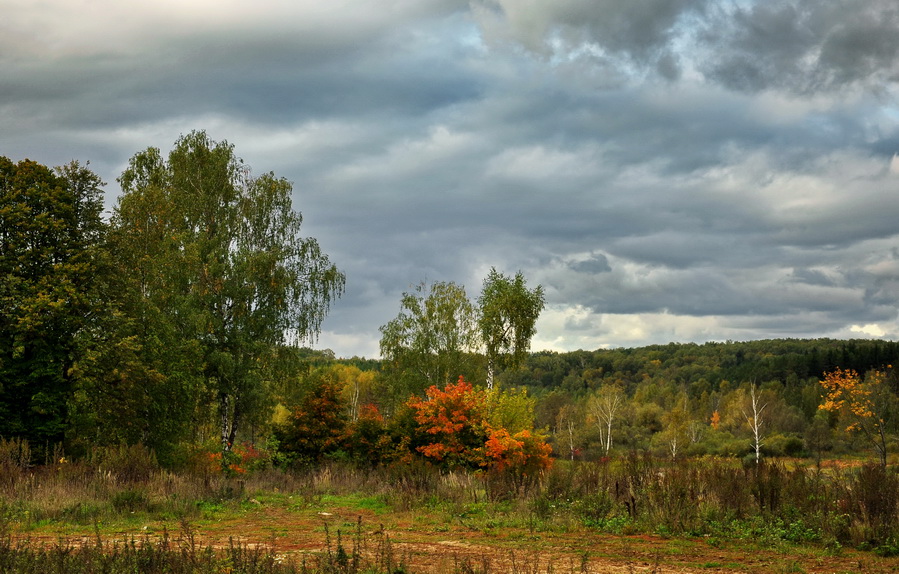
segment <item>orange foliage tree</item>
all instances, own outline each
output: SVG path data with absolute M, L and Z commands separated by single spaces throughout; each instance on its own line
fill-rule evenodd
M 310 464 L 318 461 L 324 456 L 340 448 L 347 423 L 346 406 L 339 387 L 334 382 L 326 381 L 313 387 L 295 408 L 287 422 L 275 428 L 275 436 L 282 452 L 295 462 L 302 464 Z
M 442 390 L 433 385 L 427 389 L 425 398 L 411 397 L 406 404 L 413 410 L 420 442 L 425 443 L 416 446 L 416 450 L 424 456 L 448 468 L 478 468 L 482 461 L 482 450 L 489 434 L 487 422 L 487 397 L 484 391 L 476 389 L 461 376 L 456 384 L 450 383 Z
M 824 400 L 819 409 L 839 414 L 846 425 L 845 431 L 861 433 L 873 447 L 879 456 L 881 465 L 885 467 L 887 462 L 887 420 L 891 411 L 895 409 L 895 398 L 889 390 L 884 372 L 876 370 L 869 371 L 863 379 L 855 370 L 838 368 L 831 372 L 825 373 L 824 379 L 820 381 L 824 391 Z
M 358 408 L 356 420 L 347 425 L 342 441 L 348 455 L 358 464 L 364 466 L 375 466 L 389 458 L 393 446 L 387 428 L 385 420 L 376 405 L 367 404 Z
M 524 429 L 512 435 L 505 427 L 493 428 L 488 421 L 488 391 L 476 389 L 461 376 L 456 384 L 448 384 L 443 390 L 431 385 L 424 398 L 412 397 L 406 404 L 414 412 L 419 444 L 414 448 L 421 455 L 446 468 L 485 468 L 495 477 L 501 477 L 511 488 L 528 489 L 551 464 L 551 448 L 542 437 Z
M 544 472 L 552 466 L 551 448 L 541 436 L 533 434 L 527 429 L 511 435 L 506 429 L 492 430 L 484 448 L 486 459 L 484 463 L 490 473 L 497 477 L 512 490 L 518 492 L 525 492 L 534 486 Z

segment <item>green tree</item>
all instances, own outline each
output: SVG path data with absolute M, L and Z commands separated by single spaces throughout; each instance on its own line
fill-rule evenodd
M 204 438 L 202 422 L 208 422 L 207 395 L 203 373 L 204 359 L 200 340 L 194 336 L 187 318 L 187 291 L 185 287 L 186 256 L 175 230 L 178 215 L 162 179 L 157 176 L 158 182 L 146 182 L 123 196 L 112 216 L 107 237 L 107 265 L 112 272 L 103 275 L 105 309 L 92 324 L 92 334 L 84 341 L 84 351 L 73 366 L 77 384 L 74 403 L 75 434 L 86 444 L 142 443 L 154 450 L 162 463 L 167 463 L 176 446 L 186 438 Z M 147 173 L 161 170 L 164 162 L 157 150 L 149 150 L 141 158 Z
M 0 435 L 22 436 L 38 444 L 54 443 L 63 439 L 68 420 L 68 406 L 73 390 L 71 367 L 79 352 L 77 339 L 99 312 L 97 284 L 100 276 L 101 245 L 105 227 L 102 220 L 102 181 L 86 167 L 74 162 L 54 171 L 34 161 L 26 160 L 17 163 L 0 156 Z
M 488 406 L 488 422 L 492 428 L 504 428 L 513 434 L 523 430 L 533 430 L 534 426 L 536 398 L 528 395 L 527 389 L 512 388 L 507 390 L 493 389 L 487 392 Z
M 214 142 L 201 130 L 180 138 L 165 160 L 155 147 L 136 154 L 118 181 L 124 190 L 113 220 L 123 244 L 135 250 L 133 259 L 153 261 L 146 269 L 159 275 L 143 278 L 138 287 L 148 309 L 160 313 L 182 339 L 197 347 L 201 357 L 202 379 L 217 408 L 222 449 L 228 452 L 245 420 L 261 413 L 266 402 L 264 360 L 279 344 L 294 344 L 316 337 L 333 300 L 342 293 L 345 278 L 322 251 L 315 239 L 300 237 L 301 215 L 291 207 L 291 183 L 269 172 L 254 178 L 227 142 Z
M 517 366 L 525 358 L 530 347 L 530 342 L 536 332 L 535 327 L 537 319 L 545 304 L 542 286 L 538 286 L 532 290 L 528 290 L 523 274 L 519 271 L 513 279 L 499 272 L 493 267 L 484 281 L 482 291 L 478 299 L 479 312 L 478 325 L 487 356 L 487 387 L 492 390 L 497 369 Z
M 684 393 L 671 408 L 664 413 L 662 420 L 665 427 L 662 431 L 656 434 L 653 438 L 657 443 L 661 443 L 673 461 L 677 459 L 679 455 L 686 447 L 689 443 L 690 416 L 687 407 L 687 398 Z
M 430 287 L 423 283 L 418 284 L 414 291 L 404 293 L 401 300 L 401 310 L 398 316 L 379 329 L 382 334 L 380 347 L 386 371 L 394 388 L 395 398 L 405 399 L 410 394 L 416 394 L 432 385 L 447 385 L 461 375 L 471 378 L 474 368 L 473 356 L 477 343 L 475 310 L 463 287 L 451 282 L 435 282 Z

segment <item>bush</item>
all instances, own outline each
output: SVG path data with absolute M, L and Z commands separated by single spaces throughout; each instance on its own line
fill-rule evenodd
M 615 507 L 615 503 L 609 493 L 603 490 L 600 490 L 584 496 L 576 500 L 572 506 L 573 510 L 586 525 L 591 526 L 600 527 L 604 525 L 606 520 L 612 513 Z
M 101 472 L 107 473 L 123 483 L 131 484 L 145 482 L 155 473 L 160 470 L 155 454 L 142 444 L 102 447 L 96 447 L 91 450 L 87 462 Z
M 526 493 L 537 484 L 544 474 L 552 465 L 553 460 L 550 458 L 551 448 L 540 436 L 531 434 L 529 430 L 523 430 L 511 436 L 505 429 L 491 430 L 485 446 L 486 464 L 490 478 L 491 494 L 495 498 L 507 498 Z
M 114 510 L 118 512 L 127 512 L 146 511 L 150 509 L 150 504 L 148 496 L 143 490 L 135 489 L 128 489 L 116 493 L 112 496 L 111 503 Z
M 782 457 L 796 457 L 802 454 L 805 446 L 802 438 L 793 435 L 773 434 L 764 439 L 762 452 L 765 456 Z

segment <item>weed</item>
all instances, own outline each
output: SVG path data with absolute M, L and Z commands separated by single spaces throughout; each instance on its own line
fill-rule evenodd
M 135 489 L 128 489 L 115 493 L 112 497 L 110 502 L 115 511 L 121 513 L 125 512 L 148 511 L 150 507 L 149 499 L 143 490 Z

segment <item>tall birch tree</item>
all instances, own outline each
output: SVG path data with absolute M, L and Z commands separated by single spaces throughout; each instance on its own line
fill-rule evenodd
M 167 299 L 159 305 L 183 335 L 201 348 L 203 377 L 217 408 L 222 449 L 229 451 L 245 418 L 251 416 L 263 400 L 262 357 L 278 344 L 296 344 L 316 337 L 332 302 L 342 294 L 345 278 L 322 251 L 315 239 L 300 236 L 301 214 L 293 209 L 290 182 L 269 172 L 255 178 L 227 142 L 215 142 L 200 130 L 181 137 L 165 160 L 155 147 L 134 155 L 119 180 L 123 193 L 113 218 L 119 233 L 129 237 L 131 245 L 156 244 L 167 253 L 167 268 L 161 284 L 149 283 L 142 297 Z M 157 212 L 143 210 L 146 197 L 152 197 Z
M 487 357 L 487 389 L 493 389 L 495 375 L 499 369 L 517 366 L 525 358 L 530 347 L 530 342 L 536 332 L 535 324 L 545 305 L 543 288 L 539 285 L 533 289 L 528 289 L 523 274 L 519 271 L 514 278 L 505 275 L 492 268 L 484 281 L 482 291 L 478 299 L 479 314 L 478 325 Z
M 595 420 L 600 436 L 600 442 L 605 454 L 608 455 L 612 446 L 612 433 L 613 427 L 625 401 L 624 392 L 616 385 L 603 385 L 587 402 L 587 407 L 591 417 Z
M 430 285 L 423 282 L 417 285 L 413 291 L 402 293 L 400 314 L 381 328 L 380 350 L 385 363 L 385 370 L 391 379 L 396 400 L 405 400 L 410 393 L 419 393 L 431 385 L 444 386 L 451 383 L 461 375 L 472 378 L 473 354 L 477 348 L 476 329 L 476 312 L 463 287 L 455 283 L 438 281 Z

